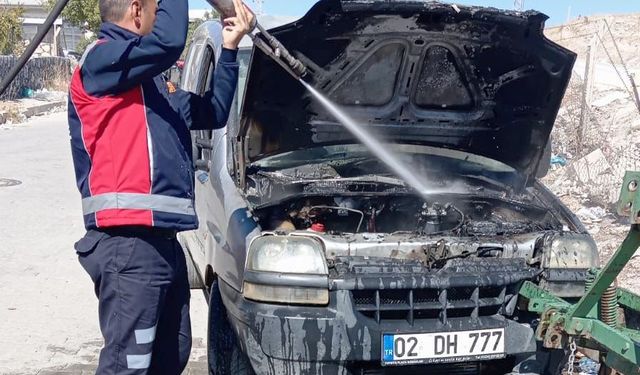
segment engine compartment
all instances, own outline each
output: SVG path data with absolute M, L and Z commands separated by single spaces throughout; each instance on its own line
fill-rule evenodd
M 260 209 L 255 212 L 263 230 L 287 232 L 303 230 L 332 234 L 374 233 L 395 234 L 403 233 L 426 236 L 442 235 L 453 236 L 490 236 L 513 235 L 550 230 L 562 229 L 562 223 L 543 207 L 494 198 L 466 196 L 439 196 L 428 202 L 415 195 L 409 194 L 395 194 L 372 196 L 351 196 L 347 195 L 327 196 L 320 195 L 292 198 L 271 206 Z

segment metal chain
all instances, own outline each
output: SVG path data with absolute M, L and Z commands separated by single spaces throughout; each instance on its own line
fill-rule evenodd
M 574 373 L 574 365 L 576 356 L 577 348 L 574 338 L 570 338 L 570 344 L 569 349 L 570 347 L 570 352 L 568 361 L 567 372 L 568 375 L 573 375 Z

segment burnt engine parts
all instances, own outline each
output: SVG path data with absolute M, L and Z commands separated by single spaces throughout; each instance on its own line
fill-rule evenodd
M 263 230 L 278 231 L 310 230 L 335 234 L 346 233 L 408 233 L 420 235 L 495 235 L 529 233 L 533 231 L 561 229 L 561 224 L 544 209 L 533 206 L 507 204 L 496 199 L 475 198 L 459 199 L 454 202 L 425 202 L 419 197 L 410 195 L 402 196 L 355 197 L 349 196 L 326 197 L 322 196 L 295 198 L 273 206 L 257 210 L 256 214 Z

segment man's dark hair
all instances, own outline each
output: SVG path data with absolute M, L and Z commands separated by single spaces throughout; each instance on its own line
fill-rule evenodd
M 130 0 L 99 0 L 99 9 L 102 22 L 112 22 L 112 23 L 121 21 L 124 17 L 125 13 L 131 2 Z

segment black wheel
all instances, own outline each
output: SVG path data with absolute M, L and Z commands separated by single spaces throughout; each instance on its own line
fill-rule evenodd
M 207 339 L 207 345 L 209 372 L 210 375 L 256 375 L 253 370 L 247 357 L 241 350 L 237 343 L 234 332 L 228 322 L 225 308 L 220 293 L 217 279 L 211 285 L 209 300 L 208 330 Z

